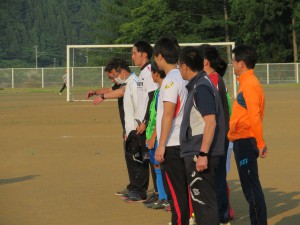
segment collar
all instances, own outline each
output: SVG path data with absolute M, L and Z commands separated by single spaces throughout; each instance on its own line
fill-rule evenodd
M 188 83 L 186 86 L 187 89 L 190 90 L 192 89 L 190 88 L 193 88 L 195 84 L 196 84 L 199 79 L 205 75 L 207 74 L 202 70 L 203 71 L 198 72 Z
M 237 79 L 239 82 L 240 83 L 242 83 L 243 82 L 251 76 L 254 76 L 254 69 L 249 69 L 251 70 L 248 70 L 239 76 Z
M 125 81 L 125 84 L 129 83 L 134 77 L 135 76 L 131 76 L 135 74 L 133 71 Z
M 140 70 L 142 71 L 144 68 L 150 64 L 152 63 L 149 61 L 147 62 L 142 66 Z

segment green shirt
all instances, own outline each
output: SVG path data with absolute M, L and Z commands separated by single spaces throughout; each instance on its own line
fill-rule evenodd
M 159 92 L 160 89 L 157 89 L 154 94 L 153 98 L 150 105 L 149 112 L 150 110 L 149 121 L 146 130 L 146 138 L 148 141 L 151 137 L 153 133 L 156 126 L 156 121 L 157 107 L 157 103 Z

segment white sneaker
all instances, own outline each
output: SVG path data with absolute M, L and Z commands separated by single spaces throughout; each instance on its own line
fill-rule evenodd
M 189 219 L 189 225 L 196 225 L 195 219 L 192 217 Z M 172 225 L 172 222 L 169 222 L 168 225 Z
M 196 225 L 196 222 L 194 217 L 192 216 L 189 220 L 189 225 Z

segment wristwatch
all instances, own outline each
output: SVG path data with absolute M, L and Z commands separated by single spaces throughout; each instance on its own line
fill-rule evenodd
M 201 151 L 199 152 L 199 156 L 203 157 L 207 157 L 208 155 L 208 153 Z
M 100 96 L 102 99 L 105 99 L 104 94 L 105 93 L 101 93 Z

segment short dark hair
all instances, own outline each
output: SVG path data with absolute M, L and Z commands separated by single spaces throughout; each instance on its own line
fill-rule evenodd
M 185 47 L 181 50 L 179 58 L 179 64 L 185 64 L 194 72 L 203 70 L 203 58 L 197 48 L 192 46 L 188 46 L 186 47 Z
M 166 75 L 164 71 L 159 69 L 159 68 L 156 62 L 154 60 L 151 64 L 151 72 L 155 72 L 154 73 L 158 72 L 160 76 L 161 79 L 162 77 L 162 79 L 166 77 Z
M 242 45 L 235 47 L 232 51 L 232 52 L 235 56 L 235 60 L 238 61 L 243 61 L 247 67 L 247 68 L 252 69 L 254 69 L 257 61 L 258 56 L 255 50 L 252 46 L 246 45 Z
M 225 60 L 220 56 L 219 52 L 216 47 L 213 46 L 208 44 L 203 44 L 205 45 L 200 45 L 198 48 L 203 58 L 208 60 L 210 62 L 210 66 L 222 77 L 223 77 L 226 71 L 228 65 L 227 64 Z
M 154 47 L 154 55 L 157 56 L 160 54 L 162 55 L 162 56 L 168 64 L 176 64 L 178 61 L 179 54 L 180 48 L 178 43 L 176 39 L 172 37 L 161 37 L 156 43 Z
M 105 68 L 105 72 L 111 72 L 114 68 L 117 72 L 121 72 L 122 68 L 123 69 L 130 73 L 131 72 L 130 68 L 128 64 L 125 60 L 121 58 L 116 57 L 112 59 L 107 63 L 107 64 Z
M 112 60 L 110 60 L 106 65 L 104 69 L 105 72 L 111 72 L 113 68 Z
M 142 52 L 147 53 L 147 57 L 149 61 L 152 57 L 153 52 L 153 48 L 149 43 L 145 41 L 140 40 L 134 43 L 134 47 L 136 47 L 138 52 Z

